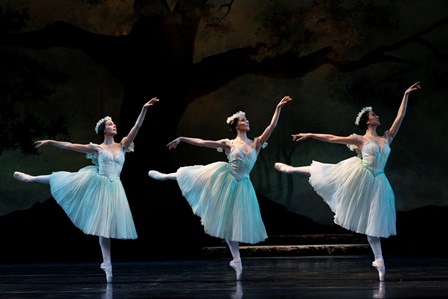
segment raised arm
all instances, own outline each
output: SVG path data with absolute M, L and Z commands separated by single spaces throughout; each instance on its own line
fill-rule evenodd
M 261 145 L 268 140 L 276 126 L 277 126 L 278 121 L 281 111 L 282 107 L 288 102 L 292 100 L 292 98 L 288 96 L 284 96 L 281 100 L 277 105 L 273 116 L 271 120 L 271 122 L 264 131 L 258 138 L 258 144 Z
M 46 140 L 39 140 L 34 143 L 35 147 L 35 148 L 39 148 L 44 145 L 49 145 L 63 149 L 70 150 L 83 153 L 93 152 L 92 147 L 91 149 L 90 145 L 84 144 L 77 144 L 69 142 L 64 141 Z
M 401 125 L 405 115 L 407 107 L 408 102 L 409 94 L 418 89 L 420 89 L 420 82 L 416 82 L 408 88 L 405 92 L 400 106 L 396 117 L 392 125 L 389 130 L 389 133 L 393 139 L 396 135 Z
M 212 140 L 205 140 L 198 138 L 183 137 L 179 137 L 167 144 L 168 149 L 175 149 L 180 142 L 184 142 L 193 145 L 202 147 L 217 148 L 224 148 L 222 149 L 227 150 L 231 147 L 225 139 L 221 140 L 214 141 Z
M 131 129 L 127 136 L 122 140 L 126 147 L 127 147 L 133 142 L 143 122 L 146 115 L 147 108 L 151 106 L 160 100 L 156 97 L 155 97 L 151 99 L 151 100 L 144 104 L 135 124 Z

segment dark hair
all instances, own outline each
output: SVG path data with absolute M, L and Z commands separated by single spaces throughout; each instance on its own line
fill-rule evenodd
M 370 111 L 365 111 L 361 116 L 359 122 L 358 127 L 362 130 L 366 131 L 367 129 L 367 122 L 369 118 L 369 112 L 372 112 Z
M 97 134 L 100 136 L 103 136 L 104 135 L 105 125 L 105 121 L 104 121 L 98 126 L 98 130 Z
M 237 134 L 236 126 L 237 126 L 239 119 L 240 118 L 236 117 L 229 123 L 230 132 L 231 131 L 235 134 Z

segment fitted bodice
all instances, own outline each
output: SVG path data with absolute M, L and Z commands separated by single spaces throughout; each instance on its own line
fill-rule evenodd
M 97 165 L 98 169 L 98 173 L 103 176 L 108 177 L 110 181 L 114 181 L 119 179 L 120 175 L 125 159 L 124 151 L 121 150 L 114 156 L 111 152 L 104 149 L 98 150 L 98 163 Z
M 253 148 L 246 152 L 246 147 L 241 148 L 233 146 L 230 151 L 228 155 L 228 159 L 231 169 L 232 173 L 236 180 L 240 180 L 245 178 L 249 178 L 249 175 L 257 159 L 258 154 L 257 149 Z
M 134 143 L 131 143 L 127 148 L 120 142 L 120 151 L 115 155 L 101 146 L 96 144 L 90 143 L 91 149 L 95 151 L 87 153 L 86 158 L 91 159 L 93 163 L 97 167 L 99 175 L 107 177 L 111 181 L 119 180 L 122 169 L 124 164 L 125 158 L 125 152 L 134 152 Z
M 362 162 L 364 167 L 370 171 L 371 171 L 374 176 L 376 176 L 379 174 L 384 173 L 384 169 L 386 165 L 391 149 L 387 141 L 381 148 L 375 143 L 369 140 L 368 142 L 364 144 L 362 151 Z

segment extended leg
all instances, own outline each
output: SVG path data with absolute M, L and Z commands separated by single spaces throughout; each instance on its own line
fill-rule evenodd
M 165 174 L 154 170 L 150 170 L 148 173 L 148 176 L 154 179 L 162 181 L 171 180 L 176 180 L 177 178 L 177 173 L 173 173 Z
M 240 255 L 239 247 L 239 243 L 236 241 L 226 240 L 226 244 L 227 243 L 232 255 L 233 259 L 230 263 L 229 265 L 235 270 L 236 274 L 236 280 L 241 280 L 242 272 L 242 263 Z
M 50 179 L 50 175 L 45 175 L 33 176 L 20 172 L 14 172 L 13 177 L 18 180 L 29 183 L 30 182 L 35 182 L 45 184 L 49 184 Z
M 100 237 L 99 238 L 99 242 L 101 249 L 103 258 L 103 262 L 100 267 L 104 271 L 106 275 L 106 279 L 109 284 L 110 282 L 111 284 L 113 275 L 112 274 L 111 253 L 111 245 L 110 238 Z
M 274 166 L 277 171 L 290 174 L 294 174 L 296 173 L 306 175 L 310 175 L 310 166 L 308 166 L 294 167 L 284 163 L 277 162 Z
M 367 239 L 374 254 L 375 259 L 373 263 L 372 261 L 372 266 L 376 268 L 378 271 L 379 275 L 379 279 L 380 281 L 384 281 L 385 271 L 385 266 L 382 254 L 381 241 L 379 237 L 377 237 L 367 236 Z

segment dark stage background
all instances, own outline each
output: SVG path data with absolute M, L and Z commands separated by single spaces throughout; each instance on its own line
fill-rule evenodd
M 334 163 L 354 155 L 346 147 L 311 140 L 298 144 L 291 141 L 291 133 L 318 132 L 345 135 L 360 133 L 354 124 L 357 113 L 363 106 L 372 106 L 381 119 L 380 133 L 389 128 L 397 112 L 404 91 L 418 80 L 423 89 L 411 95 L 405 120 L 393 145 L 386 172 L 396 195 L 398 235 L 383 241 L 385 254 L 444 254 L 448 200 L 446 119 L 448 52 L 448 2 L 440 0 L 424 1 L 193 1 L 131 1 L 109 0 L 83 1 L 14 1 L 0 1 L 0 227 L 2 234 L 0 261 L 75 260 L 99 260 L 98 238 L 85 235 L 73 226 L 51 197 L 48 186 L 22 183 L 11 178 L 15 170 L 37 175 L 60 170 L 75 171 L 90 163 L 83 155 L 49 147 L 34 150 L 33 141 L 50 138 L 78 143 L 101 142 L 93 132 L 97 120 L 109 114 L 118 125 L 117 141 L 128 133 L 145 102 L 156 95 L 161 101 L 149 109 L 146 119 L 135 141 L 136 151 L 127 155 L 121 178 L 133 213 L 139 238 L 133 241 L 113 240 L 113 259 L 142 260 L 160 257 L 198 256 L 203 246 L 223 243 L 204 234 L 198 217 L 194 216 L 174 182 L 151 181 L 146 173 L 152 168 L 169 173 L 182 166 L 225 160 L 225 155 L 212 150 L 181 144 L 175 151 L 167 151 L 166 144 L 179 135 L 210 139 L 233 138 L 225 122 L 235 111 L 244 110 L 251 123 L 250 138 L 258 136 L 268 124 L 277 103 L 285 94 L 295 99 L 284 107 L 276 130 L 260 155 L 251 177 L 259 198 L 262 213 L 269 235 L 337 233 L 347 232 L 333 225 L 331 211 L 313 191 L 305 177 L 284 175 L 275 171 L 273 165 L 277 161 L 306 166 L 313 160 Z

